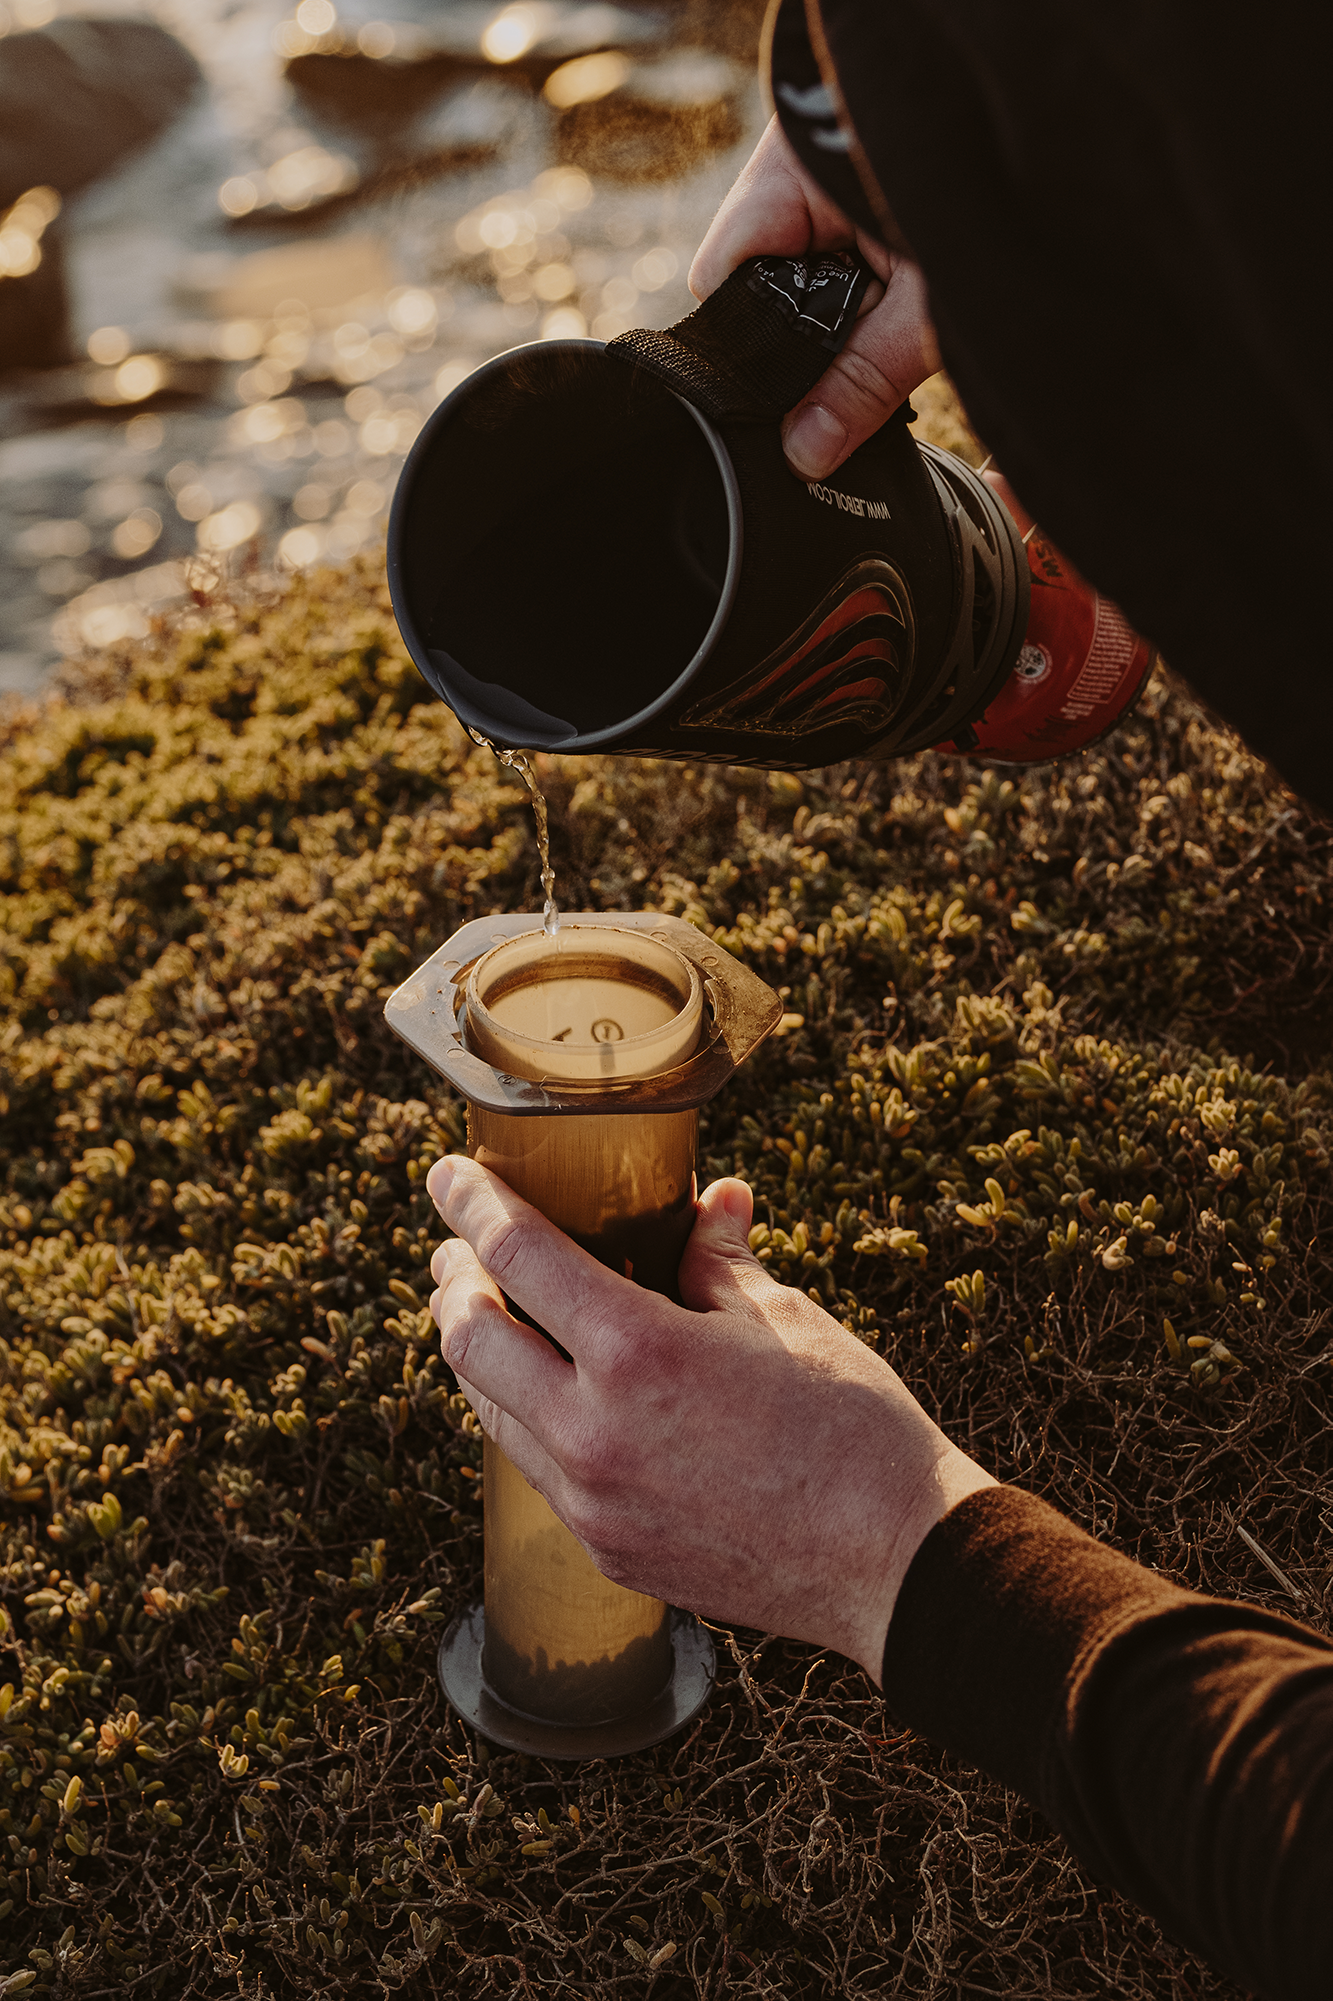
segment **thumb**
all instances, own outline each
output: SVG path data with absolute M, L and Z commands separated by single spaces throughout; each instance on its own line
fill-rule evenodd
M 738 1305 L 738 1293 L 747 1295 L 773 1282 L 749 1249 L 748 1236 L 753 1216 L 753 1194 L 746 1183 L 736 1178 L 725 1178 L 711 1184 L 699 1197 L 694 1228 L 683 1256 L 678 1281 L 682 1301 L 689 1309 L 700 1311 Z
M 786 416 L 781 434 L 789 466 L 805 481 L 825 479 L 891 416 L 912 391 L 941 365 L 925 287 L 920 270 L 906 258 L 894 257 L 885 292 L 879 302 L 859 319 L 843 349 L 808 395 Z

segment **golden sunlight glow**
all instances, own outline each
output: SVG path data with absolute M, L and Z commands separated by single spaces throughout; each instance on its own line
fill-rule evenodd
M 516 60 L 523 55 L 551 29 L 557 17 L 556 9 L 544 0 L 516 0 L 516 4 L 505 7 L 490 22 L 481 37 L 481 50 L 488 60 L 497 64 L 505 64 Z
M 198 544 L 201 550 L 217 553 L 228 551 L 252 539 L 259 531 L 263 522 L 258 507 L 247 501 L 237 501 L 200 521 L 197 531 Z
M 111 545 L 114 555 L 123 560 L 134 560 L 145 554 L 156 544 L 162 532 L 162 520 L 153 509 L 143 508 L 136 510 L 117 525 L 111 537 Z
M 336 23 L 336 10 L 329 0 L 302 0 L 295 13 L 296 24 L 306 33 L 313 36 L 321 36 L 331 31 Z
M 116 326 L 106 326 L 97 329 L 87 338 L 87 351 L 92 361 L 102 366 L 116 366 L 129 355 L 131 344 L 128 334 L 123 328 Z
M 158 358 L 150 355 L 136 355 L 127 359 L 117 368 L 114 379 L 115 390 L 119 399 L 126 402 L 140 401 L 150 396 L 163 386 L 167 376 L 164 365 Z
M 395 30 L 388 22 L 372 21 L 361 26 L 357 35 L 357 45 L 361 53 L 372 59 L 381 60 L 391 55 L 396 45 L 397 37 Z
M 434 328 L 437 317 L 436 304 L 431 294 L 421 289 L 407 287 L 390 294 L 386 302 L 387 316 L 392 327 L 400 334 L 411 336 L 423 334 Z
M 630 64 L 623 54 L 612 50 L 576 58 L 562 65 L 547 80 L 543 95 L 558 111 L 602 98 L 621 86 L 629 72 Z

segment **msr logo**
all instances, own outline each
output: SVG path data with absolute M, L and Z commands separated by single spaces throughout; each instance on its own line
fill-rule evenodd
M 890 518 L 890 511 L 886 503 L 844 493 L 840 490 L 816 483 L 807 483 L 807 490 L 811 496 L 825 504 L 861 518 L 876 520 L 886 520 Z

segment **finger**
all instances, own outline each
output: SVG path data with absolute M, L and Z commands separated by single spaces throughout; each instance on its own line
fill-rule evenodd
M 687 283 L 696 298 L 705 299 L 746 259 L 755 255 L 797 256 L 810 250 L 852 245 L 855 235 L 853 225 L 805 172 L 775 117 L 723 202 L 691 265 Z
M 680 1267 L 679 1286 L 682 1302 L 693 1311 L 734 1309 L 777 1283 L 750 1252 L 748 1237 L 753 1218 L 753 1195 L 747 1183 L 729 1176 L 709 1185 L 699 1198 L 694 1227 Z
M 436 1296 L 442 1354 L 475 1404 L 478 1396 L 519 1423 L 544 1449 L 554 1444 L 566 1420 L 576 1388 L 575 1372 L 536 1330 L 518 1323 L 506 1309 L 490 1280 L 473 1259 L 472 1268 L 455 1270 Z M 484 1427 L 495 1437 L 498 1431 L 478 1408 Z
M 503 1295 L 482 1270 L 469 1246 L 460 1239 L 451 1239 L 438 1248 L 432 1259 L 432 1272 L 436 1280 L 436 1289 L 429 1300 L 429 1308 L 438 1327 L 445 1294 L 451 1285 L 461 1280 L 467 1280 L 475 1290 L 488 1291 L 497 1304 L 504 1305 Z
M 858 321 L 844 348 L 807 397 L 788 416 L 782 429 L 785 454 L 794 471 L 805 480 L 824 480 L 890 417 L 907 396 L 941 364 L 930 316 L 925 285 L 917 266 L 897 257 L 882 301 Z
M 578 1365 L 604 1359 L 623 1339 L 623 1331 L 654 1309 L 669 1313 L 678 1310 L 607 1268 L 574 1243 L 486 1169 L 463 1156 L 449 1156 L 435 1163 L 426 1185 L 444 1221 L 471 1246 L 484 1272 L 525 1312 L 563 1344 Z
M 469 1382 L 460 1378 L 460 1387 L 471 1405 L 484 1432 L 538 1492 L 560 1513 L 559 1503 L 566 1498 L 569 1484 L 558 1463 L 518 1420 Z
M 445 1274 L 455 1259 L 467 1252 L 467 1247 L 456 1238 L 450 1238 L 442 1241 L 433 1253 L 430 1266 L 431 1274 L 437 1284 L 441 1283 Z

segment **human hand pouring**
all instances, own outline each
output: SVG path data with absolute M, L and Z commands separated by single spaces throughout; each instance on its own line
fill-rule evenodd
M 434 1164 L 427 1185 L 442 1219 L 458 1234 L 434 1253 L 432 1306 L 444 1354 L 487 1431 L 612 1580 L 705 1614 L 840 1650 L 879 1681 L 885 1640 L 901 1580 L 928 1530 L 963 1496 L 993 1481 L 932 1423 L 893 1370 L 805 1295 L 772 1279 L 747 1248 L 753 1197 L 744 1182 L 724 1178 L 704 1191 L 679 1273 L 680 1307 L 593 1260 L 478 1163 L 453 1155 Z M 563 1344 L 571 1361 L 508 1312 L 505 1294 Z

